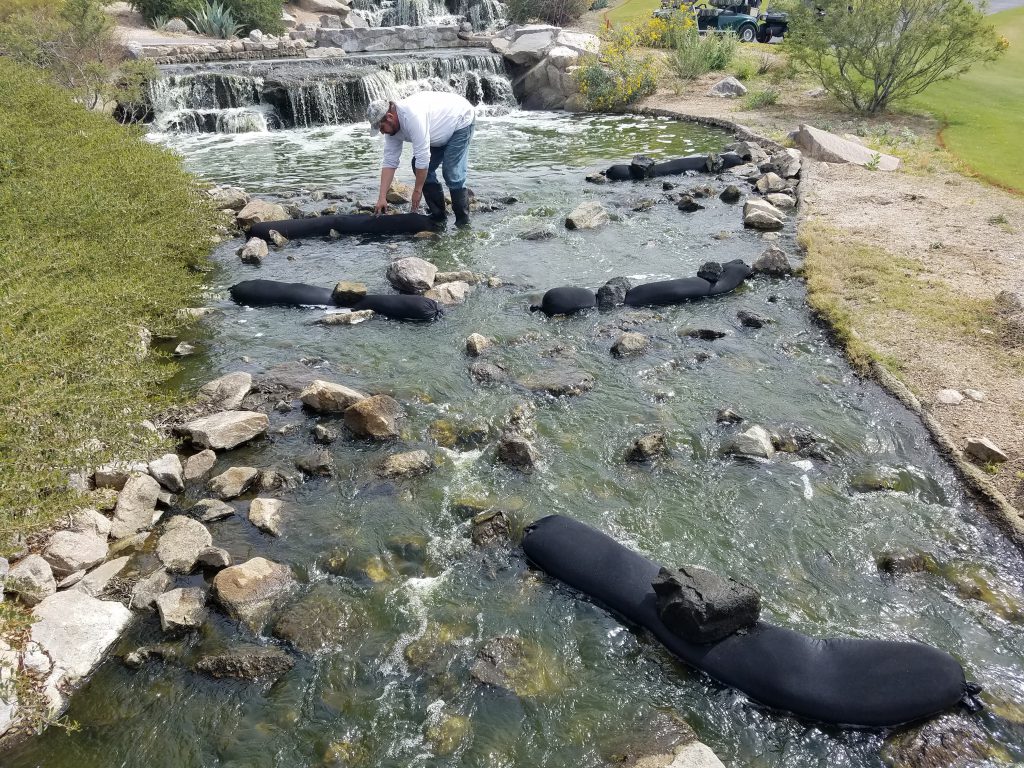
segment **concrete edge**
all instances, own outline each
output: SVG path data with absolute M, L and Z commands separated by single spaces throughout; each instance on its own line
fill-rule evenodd
M 870 377 L 886 392 L 919 418 L 941 455 L 949 461 L 958 476 L 979 504 L 982 513 L 1024 553 L 1024 517 L 986 475 L 981 469 L 966 460 L 940 423 L 929 413 L 906 385 L 877 362 L 871 362 Z M 639 114 L 671 118 L 729 130 L 742 139 L 756 142 L 775 151 L 784 150 L 782 145 L 753 131 L 748 127 L 723 118 L 692 115 L 665 109 L 649 108 L 637 110 Z M 798 228 L 807 218 L 803 204 L 805 187 L 811 176 L 814 162 L 804 154 L 801 164 L 801 182 L 797 190 L 801 213 L 795 222 Z M 817 315 L 823 323 L 831 328 L 827 318 Z

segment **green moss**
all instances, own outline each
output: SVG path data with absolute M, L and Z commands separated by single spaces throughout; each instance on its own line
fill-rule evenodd
M 140 327 L 165 337 L 177 334 L 181 323 L 174 311 L 199 298 L 199 278 L 190 266 L 206 259 L 214 213 L 175 155 L 144 141 L 137 130 L 123 128 L 107 117 L 85 111 L 39 73 L 0 59 L 0 302 L 0 551 L 9 547 L 13 536 L 40 528 L 80 501 L 67 487 L 67 475 L 115 457 L 140 456 L 158 440 L 140 424 L 170 397 L 159 388 L 175 369 L 153 354 L 140 359 Z

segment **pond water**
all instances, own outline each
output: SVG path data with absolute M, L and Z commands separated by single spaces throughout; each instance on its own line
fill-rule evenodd
M 657 739 L 672 714 L 685 720 L 728 766 L 881 766 L 885 734 L 825 727 L 768 711 L 673 659 L 661 646 L 528 567 L 516 549 L 479 550 L 469 540 L 468 501 L 503 508 L 518 526 L 551 512 L 578 517 L 665 564 L 696 563 L 743 580 L 761 591 L 765 619 L 811 634 L 921 640 L 952 653 L 997 706 L 970 718 L 1004 759 L 1024 760 L 1024 631 L 1015 605 L 1022 577 L 1018 554 L 977 513 L 916 419 L 872 384 L 858 380 L 806 309 L 803 281 L 752 279 L 730 296 L 651 312 L 625 309 L 555 320 L 527 311 L 543 290 L 560 285 L 598 286 L 615 275 L 640 280 L 690 276 L 704 260 L 755 259 L 768 243 L 742 227 L 740 208 L 711 197 L 705 210 L 686 215 L 663 199 L 662 181 L 600 186 L 583 183 L 586 173 L 643 152 L 660 159 L 720 148 L 731 139 L 719 131 L 663 119 L 517 113 L 480 119 L 471 154 L 469 184 L 481 200 L 516 199 L 499 210 L 474 215 L 472 231 L 449 231 L 436 240 L 312 239 L 273 251 L 260 268 L 240 264 L 237 239 L 216 248 L 210 303 L 220 311 L 193 338 L 202 352 L 188 360 L 178 383 L 191 388 L 225 372 L 294 363 L 362 391 L 391 393 L 409 414 L 399 447 L 341 439 L 329 446 L 337 473 L 274 494 L 285 501 L 285 535 L 272 539 L 246 522 L 247 501 L 232 502 L 240 514 L 208 527 L 238 563 L 258 555 L 292 566 L 307 614 L 320 619 L 319 637 L 301 652 L 274 638 L 270 628 L 254 635 L 214 611 L 202 631 L 177 643 L 180 660 L 129 671 L 116 655 L 162 639 L 156 618 L 142 619 L 75 698 L 68 714 L 78 731 L 53 730 L 4 757 L 9 768 L 264 766 L 599 766 Z M 199 175 L 255 192 L 295 198 L 308 211 L 327 205 L 309 198 L 313 190 L 346 192 L 373 202 L 381 147 L 359 125 L 245 135 L 159 136 Z M 433 325 L 404 324 L 377 319 L 352 327 L 313 326 L 320 310 L 240 308 L 226 299 L 225 287 L 255 277 L 329 285 L 346 278 L 386 293 L 385 267 L 393 257 L 419 255 L 445 270 L 467 269 L 502 278 L 502 288 L 482 287 Z M 468 376 L 463 340 L 474 331 L 496 339 L 486 358 L 516 375 L 568 365 L 593 375 L 596 387 L 584 396 L 552 400 L 510 385 L 478 386 Z M 818 434 L 831 460 L 780 454 L 766 463 L 723 457 L 719 447 L 738 428 L 715 423 L 724 406 L 769 429 L 799 427 Z M 216 681 L 187 670 L 193 658 L 237 643 L 279 645 L 294 654 L 295 667 L 275 682 Z M 293 458 L 314 448 L 311 415 L 297 408 L 271 414 L 271 436 L 220 457 L 215 472 L 238 464 L 295 472 Z M 518 696 L 477 683 L 468 671 L 485 642 L 506 635 L 518 635 L 528 650 L 527 678 Z M 494 441 L 511 407 L 531 402 L 542 468 L 525 476 L 494 462 Z M 438 469 L 417 479 L 386 482 L 374 478 L 374 465 L 391 452 L 424 447 L 439 459 Z M 894 579 L 880 575 L 875 557 L 887 551 L 929 553 L 940 567 Z M 650 466 L 628 465 L 622 457 L 631 439 L 655 430 L 666 433 L 670 456 Z M 619 218 L 598 231 L 568 232 L 563 216 L 584 200 L 600 200 Z M 608 349 L 622 329 L 643 331 L 654 343 L 647 355 L 619 360 Z M 855 493 L 856 477 L 884 466 L 900 471 L 900 491 Z M 740 326 L 735 314 L 745 308 L 774 321 L 758 331 Z M 724 339 L 706 343 L 678 333 L 696 327 L 729 330 Z M 449 433 L 488 436 L 476 445 L 438 446 Z M 524 241 L 518 234 L 547 223 L 557 235 L 548 241 Z M 996 592 L 987 603 L 963 586 L 972 579 Z M 684 188 L 725 182 L 702 177 L 672 179 Z M 634 213 L 644 198 L 661 202 Z M 793 253 L 792 231 L 780 243 Z

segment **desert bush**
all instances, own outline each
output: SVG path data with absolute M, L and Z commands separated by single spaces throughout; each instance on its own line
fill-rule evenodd
M 767 88 L 761 90 L 753 91 L 746 96 L 745 101 L 745 108 L 753 110 L 776 104 L 781 93 L 776 88 Z
M 282 34 L 285 30 L 281 17 L 283 8 L 283 0 L 221 0 L 223 5 L 229 10 L 237 23 L 241 25 L 244 32 L 258 29 L 265 33 L 274 34 Z
M 130 0 L 131 6 L 142 15 L 145 20 L 152 25 L 159 19 L 179 18 L 184 20 L 197 11 L 203 4 L 202 0 Z
M 68 473 L 99 465 L 109 459 L 146 456 L 156 437 L 140 424 L 153 415 L 155 404 L 169 396 L 162 386 L 175 368 L 155 355 L 141 356 L 139 329 L 144 326 L 157 335 L 175 335 L 180 325 L 175 309 L 198 299 L 201 277 L 190 267 L 206 258 L 214 214 L 176 155 L 144 140 L 140 132 L 77 105 L 41 72 L 0 57 L 0 275 L 4 310 L 0 315 L 0 555 L 11 551 L 14 536 L 35 531 L 86 501 L 68 487 Z
M 785 42 L 792 58 L 808 69 L 839 102 L 852 109 L 869 114 L 884 112 L 891 104 L 920 93 L 933 83 L 956 78 L 978 63 L 995 60 L 1006 47 L 982 11 L 969 0 L 817 0 L 809 4 L 795 3 L 790 6 L 790 30 Z
M 580 93 L 586 98 L 588 108 L 595 111 L 620 109 L 642 98 L 655 92 L 661 67 L 654 55 L 642 52 L 640 42 L 641 31 L 638 25 L 628 24 L 619 30 L 613 30 L 607 34 L 599 56 L 589 55 L 582 57 L 576 75 Z
M 691 27 L 677 38 L 676 43 L 668 58 L 669 66 L 677 77 L 685 80 L 694 79 L 708 72 L 724 70 L 729 66 L 735 54 L 739 41 L 733 33 L 699 35 L 695 27 Z
M 507 4 L 509 19 L 514 22 L 523 23 L 534 21 L 540 21 L 550 24 L 560 26 L 577 21 L 590 7 L 590 0 L 509 0 Z
M 757 73 L 756 67 L 750 61 L 741 61 L 733 67 L 733 74 L 739 81 L 748 80 L 754 77 Z

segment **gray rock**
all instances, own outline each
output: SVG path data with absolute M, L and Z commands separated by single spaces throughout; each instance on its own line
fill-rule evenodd
M 770 322 L 768 319 L 749 310 L 740 310 L 736 315 L 742 326 L 757 329 L 762 328 Z
M 193 442 L 202 447 L 217 450 L 225 450 L 230 449 L 264 434 L 269 426 L 269 419 L 265 414 L 249 411 L 226 411 L 195 420 L 185 425 L 184 430 Z
M 400 435 L 399 426 L 405 415 L 401 405 L 388 395 L 377 395 L 355 403 L 346 410 L 344 416 L 345 425 L 358 437 L 382 440 L 395 438 Z
M 93 476 L 93 482 L 96 489 L 111 488 L 118 491 L 122 490 L 133 474 L 148 473 L 148 465 L 143 462 L 114 462 L 95 469 Z
M 520 385 L 536 393 L 548 394 L 556 397 L 581 395 L 593 389 L 594 383 L 593 377 L 589 374 L 570 367 L 546 369 L 531 372 L 517 381 Z
M 963 716 L 947 715 L 921 725 L 899 732 L 889 737 L 880 753 L 886 764 L 902 768 L 964 768 L 977 765 L 990 764 L 994 759 L 990 738 L 979 725 Z
M 765 200 L 749 199 L 744 203 L 743 216 L 744 226 L 751 228 L 768 231 L 782 229 L 787 219 L 785 214 Z
M 253 224 L 271 221 L 278 221 L 290 218 L 287 212 L 283 206 L 256 199 L 249 201 L 238 213 L 236 217 L 236 224 L 242 229 L 247 231 Z
M 154 610 L 157 597 L 169 590 L 174 585 L 174 578 L 165 570 L 161 568 L 142 578 L 135 585 L 131 593 L 130 607 L 135 610 Z
M 509 435 L 503 437 L 498 444 L 497 457 L 501 462 L 511 467 L 528 472 L 536 468 L 540 458 L 539 453 L 530 441 L 520 435 Z
M 111 526 L 111 537 L 120 539 L 151 528 L 155 521 L 157 499 L 160 492 L 160 485 L 150 475 L 136 475 L 129 480 L 119 494 Z
M 187 483 L 192 483 L 204 480 L 210 473 L 216 462 L 216 453 L 212 450 L 206 449 L 191 456 L 186 459 L 183 467 L 183 480 Z
M 755 185 L 758 191 L 763 195 L 781 192 L 787 188 L 785 179 L 773 172 L 769 172 L 756 181 Z
M 167 523 L 157 545 L 156 553 L 161 562 L 169 572 L 187 574 L 195 567 L 199 552 L 212 545 L 212 536 L 203 524 L 189 517 L 179 515 L 171 518 Z
M 1008 455 L 1004 452 L 993 442 L 990 439 L 983 437 L 968 438 L 964 453 L 969 457 L 973 458 L 983 463 L 1002 463 L 1009 460 Z
M 274 636 L 289 643 L 300 652 L 312 654 L 325 648 L 337 648 L 361 623 L 361 617 L 351 603 L 350 595 L 335 585 L 324 581 L 312 586 L 307 593 L 283 609 L 273 626 L 272 631 Z
M 47 687 L 57 689 L 72 685 L 89 674 L 131 620 L 131 612 L 119 603 L 99 600 L 82 592 L 70 590 L 49 596 L 32 610 L 36 621 L 31 628 L 31 637 L 53 661 L 53 671 L 47 681 Z
M 706 207 L 697 202 L 693 196 L 688 194 L 682 194 L 677 203 L 677 207 L 680 211 L 687 212 L 695 212 L 699 210 L 703 210 Z
M 106 544 L 106 537 L 101 537 L 91 530 L 58 530 L 51 538 L 43 553 L 43 559 L 50 564 L 54 577 L 61 578 L 78 570 L 87 570 L 105 560 L 109 548 Z
M 263 239 L 256 237 L 251 237 L 243 246 L 238 249 L 237 254 L 243 263 L 258 265 L 269 255 L 269 251 L 267 243 Z
M 334 475 L 334 468 L 333 459 L 330 453 L 323 449 L 318 449 L 302 454 L 294 459 L 294 463 L 296 467 L 306 475 L 330 477 Z
M 593 229 L 608 223 L 610 219 L 607 211 L 599 202 L 591 201 L 579 205 L 566 217 L 565 226 L 570 230 Z
M 257 497 L 251 501 L 248 514 L 249 520 L 256 527 L 275 536 L 280 536 L 282 532 L 282 501 L 275 499 Z
M 640 437 L 633 441 L 627 450 L 625 457 L 627 461 L 640 463 L 649 461 L 659 456 L 667 455 L 667 449 L 664 433 L 653 433 Z
M 423 449 L 409 452 L 394 454 L 385 458 L 378 468 L 378 473 L 381 477 L 390 478 L 410 477 L 426 473 L 434 468 L 434 462 L 430 455 Z
M 542 241 L 556 238 L 557 234 L 554 229 L 546 225 L 542 225 L 525 231 L 519 234 L 520 239 L 531 241 Z
M 312 431 L 313 437 L 316 442 L 323 444 L 332 444 L 338 437 L 337 431 L 323 424 L 316 424 Z
M 504 513 L 499 510 L 489 510 L 476 515 L 472 521 L 471 539 L 474 545 L 483 548 L 496 546 L 508 543 L 511 538 L 511 531 L 509 523 Z
M 252 388 L 252 376 L 245 372 L 233 372 L 220 377 L 205 384 L 198 391 L 198 395 L 212 406 L 227 411 L 238 409 L 246 396 Z
M 386 275 L 389 282 L 398 290 L 405 293 L 422 293 L 430 289 L 433 285 L 437 269 L 433 264 L 417 257 L 407 257 L 391 263 L 387 268 Z
M 58 582 L 57 589 L 60 590 L 70 588 L 77 585 L 85 576 L 87 572 L 86 570 L 82 569 L 67 576 Z
M 722 201 L 728 203 L 735 203 L 739 201 L 742 195 L 740 189 L 736 186 L 730 184 L 721 192 L 719 196 Z
M 632 281 L 625 277 L 616 277 L 609 280 L 596 291 L 598 306 L 600 310 L 609 310 L 623 304 L 626 292 L 633 287 Z
M 276 230 L 272 229 L 268 231 L 268 237 L 272 244 L 277 248 L 282 248 L 289 242 L 287 238 Z
M 159 483 L 172 493 L 181 493 L 184 489 L 184 483 L 183 468 L 179 457 L 173 453 L 169 453 L 148 464 L 149 474 Z
M 424 293 L 425 297 L 432 299 L 445 306 L 452 306 L 461 304 L 465 301 L 467 296 L 472 292 L 473 288 L 469 283 L 462 281 L 454 281 L 441 284 L 434 287 Z
M 650 344 L 648 337 L 643 334 L 632 332 L 627 332 L 620 335 L 611 348 L 611 354 L 616 357 L 620 358 L 643 353 L 649 348 Z
M 216 208 L 221 209 L 229 209 L 236 212 L 242 210 L 249 201 L 249 196 L 243 189 L 236 187 L 226 186 L 216 186 L 206 192 L 211 198 Z
M 745 419 L 730 408 L 723 408 L 718 410 L 716 414 L 716 422 L 721 423 L 740 423 Z
M 849 163 L 871 167 L 880 171 L 894 171 L 899 168 L 901 162 L 898 158 L 880 153 L 831 133 L 804 124 L 800 126 L 797 140 L 806 155 L 810 158 L 829 163 Z
M 230 553 L 223 548 L 215 547 L 207 547 L 200 552 L 196 562 L 197 566 L 205 571 L 219 571 L 232 565 L 232 559 Z
M 750 587 L 735 580 L 695 566 L 685 566 L 672 570 L 662 567 L 651 585 L 657 595 L 657 607 L 660 618 L 673 633 L 689 642 L 700 643 L 713 643 L 757 622 L 760 610 L 760 595 Z
M 733 98 L 747 94 L 747 88 L 738 80 L 732 76 L 728 76 L 719 81 L 708 91 L 708 95 L 717 97 L 728 98 Z
M 213 582 L 217 598 L 230 616 L 252 627 L 260 627 L 277 601 L 285 597 L 296 585 L 295 580 L 287 566 L 258 557 L 241 564 L 229 567 L 219 572 Z
M 723 446 L 725 452 L 746 456 L 769 458 L 776 453 L 769 432 L 759 425 L 753 425 L 745 431 L 735 436 Z
M 221 500 L 208 498 L 199 500 L 189 509 L 189 513 L 203 523 L 210 523 L 225 519 L 233 515 L 235 511 L 233 507 Z
M 189 343 L 185 342 L 181 342 L 174 348 L 173 355 L 181 357 L 189 356 L 195 353 L 196 347 Z
M 104 563 L 89 573 L 76 584 L 74 588 L 94 597 L 98 597 L 105 591 L 111 580 L 119 574 L 129 562 L 130 557 L 124 556 Z
M 75 512 L 72 517 L 72 530 L 90 532 L 95 534 L 104 539 L 109 535 L 111 527 L 111 521 L 104 515 L 93 509 L 82 509 Z M 2 573 L 0 573 L 0 578 L 2 578 Z
M 972 389 L 964 389 L 963 394 L 969 399 L 975 402 L 985 402 L 986 396 L 983 391 Z
M 491 341 L 486 337 L 478 333 L 474 333 L 466 338 L 466 353 L 472 357 L 476 357 L 480 355 L 491 345 Z
M 434 282 L 434 287 L 447 283 L 463 282 L 472 285 L 476 285 L 480 281 L 478 276 L 470 270 L 461 270 L 459 271 L 439 272 L 435 275 Z
M 30 554 L 11 566 L 3 585 L 3 590 L 16 595 L 24 603 L 29 606 L 34 606 L 57 592 L 57 587 L 53 572 L 48 562 L 38 554 Z
M 216 497 L 222 500 L 227 500 L 235 498 L 243 494 L 253 486 L 257 479 L 259 471 L 252 467 L 232 467 L 221 474 L 213 478 L 208 485 L 210 489 Z
M 246 649 L 233 649 L 225 653 L 203 656 L 194 665 L 194 670 L 210 675 L 215 678 L 237 678 L 251 680 L 266 678 L 277 678 L 289 671 L 294 665 L 294 661 L 286 652 L 270 647 L 254 647 Z
M 367 398 L 367 395 L 345 386 L 336 383 L 318 379 L 314 381 L 300 393 L 300 400 L 308 407 L 316 411 L 325 412 L 343 412 L 356 403 Z
M 177 634 L 200 628 L 207 617 L 206 598 L 205 592 L 199 588 L 178 588 L 161 594 L 155 601 L 156 608 L 159 615 L 162 629 L 165 633 Z
M 724 330 L 704 328 L 691 328 L 689 329 L 682 329 L 679 333 L 680 336 L 684 336 L 705 341 L 714 341 L 728 336 L 729 332 Z
M 510 377 L 503 367 L 495 364 L 486 362 L 477 362 L 470 366 L 469 371 L 471 378 L 478 383 L 502 383 L 508 381 Z
M 711 283 L 716 283 L 723 273 L 723 268 L 720 262 L 709 261 L 702 264 L 697 271 L 697 276 Z
M 776 246 L 771 246 L 763 252 L 759 257 L 752 265 L 753 273 L 779 277 L 792 274 L 792 267 L 784 251 Z
M 994 301 L 996 311 L 1002 314 L 1014 314 L 1024 312 L 1024 300 L 1021 295 L 1008 290 L 1002 290 L 996 296 Z
M 372 318 L 376 313 L 372 310 L 358 310 L 360 311 L 328 312 L 317 320 L 317 324 L 327 326 L 336 326 L 340 325 L 351 326 L 359 324 Z
M 780 210 L 784 211 L 792 209 L 796 207 L 796 200 L 791 194 L 785 193 L 769 193 L 764 197 L 768 202 Z
M 941 389 L 936 392 L 935 401 L 940 404 L 947 405 L 958 405 L 964 400 L 964 395 L 954 389 Z
M 351 306 L 359 301 L 367 295 L 367 288 L 365 284 L 357 282 L 345 281 L 341 281 L 336 284 L 332 292 L 332 301 L 337 305 L 343 307 Z

